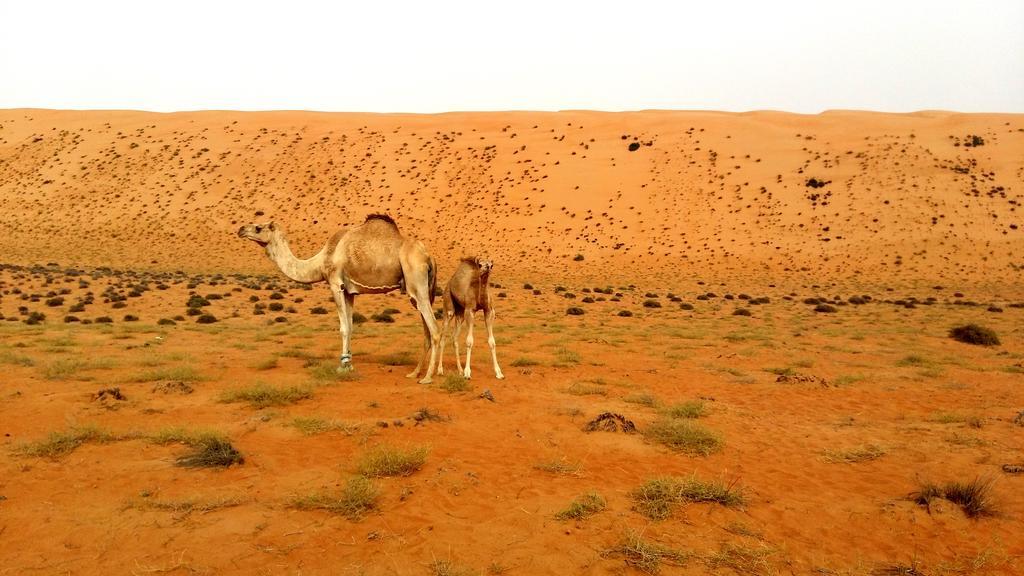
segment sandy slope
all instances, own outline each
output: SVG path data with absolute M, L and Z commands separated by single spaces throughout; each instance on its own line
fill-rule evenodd
M 287 228 L 298 252 L 313 252 L 332 231 L 379 209 L 395 214 L 404 230 L 425 240 L 444 265 L 462 253 L 487 252 L 516 277 L 554 272 L 573 278 L 644 279 L 671 286 L 676 280 L 727 275 L 786 284 L 833 277 L 877 279 L 886 282 L 1016 282 L 1024 265 L 1024 216 L 1020 208 L 1024 170 L 1024 119 L 1020 115 L 925 112 L 900 115 L 839 111 L 810 116 L 781 113 L 650 112 L 462 113 L 431 115 L 200 112 L 171 114 L 29 110 L 0 110 L 0 225 L 5 229 L 3 260 L 195 271 L 271 271 L 269 264 L 232 234 L 241 223 L 273 218 Z M 819 189 L 806 186 L 811 177 L 829 183 Z M 972 135 L 982 137 L 984 146 L 965 146 Z

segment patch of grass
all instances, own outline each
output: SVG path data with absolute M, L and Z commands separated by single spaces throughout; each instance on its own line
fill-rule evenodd
M 423 447 L 398 448 L 381 445 L 371 449 L 362 456 L 357 463 L 357 471 L 361 474 L 368 477 L 379 477 L 408 476 L 421 469 L 425 463 L 429 448 Z
M 905 367 L 910 366 L 928 366 L 932 364 L 932 362 L 919 355 L 912 354 L 904 357 L 897 362 L 897 366 Z
M 707 558 L 707 565 L 713 570 L 717 571 L 722 568 L 727 568 L 740 575 L 766 575 L 775 573 L 768 561 L 769 557 L 775 552 L 771 549 L 763 546 L 757 548 L 729 543 L 723 543 L 718 551 Z
M 911 494 L 910 498 L 917 503 L 930 508 L 931 502 L 937 498 L 943 498 L 960 506 L 966 515 L 972 518 L 986 516 L 994 516 L 997 512 L 997 508 L 992 492 L 994 482 L 992 478 L 984 479 L 977 476 L 974 480 L 959 482 L 948 482 L 943 485 L 939 485 L 932 483 L 925 483 L 920 486 L 919 490 Z
M 563 365 L 578 364 L 581 359 L 578 353 L 564 346 L 560 346 L 555 351 L 556 365 Z
M 650 407 L 654 407 L 659 404 L 659 400 L 653 395 L 646 393 L 637 393 L 628 395 L 623 398 L 624 402 Z
M 126 506 L 130 508 L 144 510 L 148 509 L 166 511 L 185 516 L 194 512 L 199 513 L 207 513 L 216 510 L 238 506 L 249 501 L 241 496 L 231 496 L 213 499 L 202 499 L 192 498 L 180 500 L 161 500 L 145 498 L 132 501 Z
M 984 418 L 977 415 L 967 415 L 955 413 L 938 413 L 929 418 L 933 422 L 944 424 L 964 424 L 974 428 L 981 428 L 984 424 Z
M 705 405 L 703 401 L 696 400 L 678 403 L 668 406 L 661 410 L 662 414 L 670 418 L 677 419 L 693 419 L 702 417 L 707 413 Z
M 991 346 L 996 346 L 1001 343 L 996 333 L 991 329 L 975 324 L 967 324 L 953 327 L 949 333 L 949 337 L 960 342 L 974 345 Z
M 323 509 L 344 516 L 350 520 L 357 521 L 377 507 L 377 501 L 380 495 L 380 491 L 374 483 L 364 476 L 356 476 L 347 480 L 340 493 L 334 494 L 319 492 L 295 498 L 291 505 L 295 508 L 303 510 Z
M 190 366 L 175 366 L 177 367 L 161 368 L 146 371 L 136 375 L 130 379 L 133 382 L 175 381 L 188 382 L 197 382 L 205 379 L 205 377 Z
M 34 362 L 30 357 L 11 352 L 7 350 L 0 350 L 0 364 L 7 365 L 11 365 L 27 367 L 33 366 Z
M 274 387 L 263 383 L 259 383 L 243 388 L 222 392 L 219 401 L 225 403 L 246 402 L 255 409 L 260 409 L 272 406 L 281 406 L 293 404 L 312 397 L 313 393 L 309 387 L 303 386 Z
M 765 371 L 779 376 L 794 376 L 797 374 L 793 367 L 775 367 L 773 368 L 765 368 Z
M 629 493 L 634 502 L 633 509 L 652 520 L 662 520 L 668 518 L 679 504 L 684 502 L 699 503 L 716 503 L 725 506 L 738 506 L 744 503 L 743 493 L 733 486 L 714 481 L 703 481 L 694 476 L 687 478 L 665 476 L 650 479 Z
M 835 386 L 839 387 L 851 385 L 866 379 L 866 376 L 858 374 L 854 375 L 842 375 L 836 378 L 833 382 Z
M 597 492 L 591 491 L 576 498 L 571 502 L 567 508 L 556 513 L 555 518 L 559 520 L 582 520 L 602 511 L 606 508 L 607 504 L 606 500 Z
M 254 369 L 262 371 L 270 370 L 278 367 L 278 357 L 272 357 L 265 360 L 256 363 L 253 367 Z
M 23 444 L 16 449 L 17 453 L 28 456 L 49 458 L 54 460 L 69 454 L 82 445 L 88 443 L 105 443 L 136 438 L 134 434 L 117 435 L 93 425 L 87 425 L 79 427 L 74 427 L 64 432 L 52 432 L 44 440 Z
M 466 392 L 472 389 L 471 383 L 462 374 L 455 371 L 451 371 L 447 373 L 442 381 L 438 383 L 438 387 L 449 393 Z
M 350 435 L 356 431 L 359 426 L 346 424 L 340 421 L 334 420 L 328 420 L 317 417 L 295 417 L 289 424 L 295 428 L 303 434 L 307 436 L 311 436 L 334 431 L 340 431 Z
M 607 390 L 602 386 L 594 383 L 584 382 L 573 382 L 566 390 L 567 393 L 578 396 L 589 395 L 607 395 Z
M 230 441 L 221 436 L 213 434 L 202 434 L 187 443 L 194 449 L 176 459 L 176 466 L 192 468 L 225 468 L 235 464 L 244 464 L 244 458 L 238 450 L 234 448 Z
M 330 381 L 335 382 L 356 380 L 359 378 L 358 373 L 354 370 L 339 372 L 337 363 L 328 360 L 319 362 L 309 363 L 308 367 L 312 378 L 317 381 L 322 382 L 326 382 Z
M 824 461 L 831 463 L 855 463 L 874 460 L 880 458 L 886 454 L 886 450 L 881 446 L 873 444 L 865 444 L 853 448 L 842 450 L 832 450 L 826 449 L 824 452 Z
M 450 560 L 434 560 L 428 567 L 430 576 L 476 576 L 480 573 L 476 571 L 456 564 Z
M 71 378 L 80 372 L 96 367 L 84 359 L 76 358 L 62 358 L 49 363 L 41 367 L 41 372 L 44 378 L 48 380 L 66 380 Z
M 623 557 L 627 565 L 635 568 L 647 574 L 655 574 L 659 573 L 662 563 L 674 566 L 683 566 L 691 555 L 653 542 L 645 541 L 640 533 L 631 529 L 626 534 L 622 542 L 617 546 L 605 551 L 606 554 Z
M 551 460 L 540 462 L 534 465 L 535 469 L 553 474 L 562 475 L 578 475 L 582 469 L 581 463 L 577 462 L 569 462 L 563 458 L 556 460 Z
M 538 361 L 528 357 L 519 357 L 512 361 L 511 366 L 516 367 L 526 367 L 539 365 Z
M 706 455 L 716 452 L 721 449 L 723 442 L 719 434 L 685 419 L 663 418 L 653 423 L 642 432 L 645 438 L 664 445 L 675 451 L 693 455 Z

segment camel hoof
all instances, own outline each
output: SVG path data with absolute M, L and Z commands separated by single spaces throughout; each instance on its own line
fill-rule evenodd
M 504 373 L 498 372 L 495 375 L 496 379 L 501 380 L 502 380 L 505 378 L 503 374 Z
M 419 372 L 418 370 L 409 373 L 405 375 L 408 378 L 414 378 L 418 377 Z
M 463 373 L 463 377 L 468 380 L 471 379 L 471 370 L 468 368 L 466 368 Z
M 436 373 L 437 375 L 442 376 L 444 375 L 444 369 L 442 366 L 438 366 Z
M 430 378 L 424 377 L 423 379 L 419 380 L 419 384 L 428 384 L 432 383 L 432 378 Z

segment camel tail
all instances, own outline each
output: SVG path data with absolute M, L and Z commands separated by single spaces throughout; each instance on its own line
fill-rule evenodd
M 430 256 L 428 263 L 428 273 L 429 295 L 430 304 L 433 305 L 435 299 L 437 275 L 436 264 L 434 259 Z

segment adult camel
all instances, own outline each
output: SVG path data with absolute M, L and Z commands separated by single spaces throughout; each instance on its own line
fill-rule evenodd
M 426 364 L 425 374 L 419 382 L 425 384 L 431 383 L 437 363 L 440 333 L 434 317 L 432 306 L 436 284 L 436 265 L 420 241 L 402 236 L 392 217 L 381 214 L 371 214 L 359 225 L 335 233 L 317 254 L 306 260 L 300 260 L 292 253 L 283 229 L 274 222 L 244 225 L 239 229 L 238 236 L 255 242 L 264 248 L 267 255 L 290 280 L 302 283 L 328 282 L 335 302 L 339 319 L 342 344 L 339 372 L 353 370 L 350 342 L 355 296 L 361 294 L 379 294 L 401 289 L 408 293 L 413 305 L 421 315 L 424 334 L 423 352 L 415 369 L 406 376 L 417 378 Z

